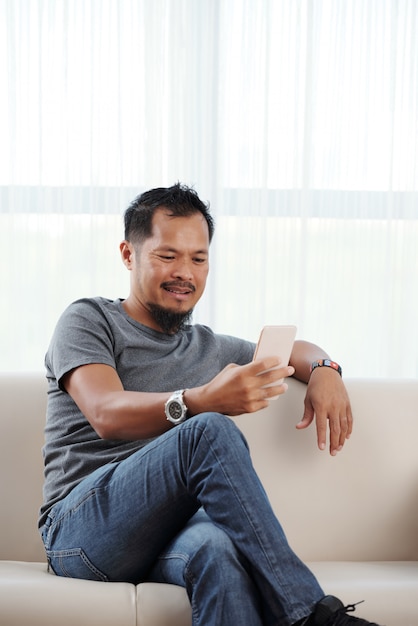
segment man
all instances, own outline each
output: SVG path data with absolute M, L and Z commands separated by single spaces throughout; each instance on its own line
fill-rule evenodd
M 120 247 L 123 262 L 131 274 L 129 297 L 124 300 L 84 299 L 72 304 L 60 318 L 45 359 L 49 386 L 46 432 L 44 501 L 39 522 L 50 566 L 58 575 L 106 581 L 162 581 L 184 586 L 190 598 L 194 625 L 311 625 L 360 626 L 370 622 L 348 616 L 340 600 L 325 595 L 313 575 L 292 551 L 253 468 L 245 440 L 230 416 L 266 408 L 269 398 L 287 391 L 280 379 L 293 375 L 307 382 L 306 409 L 298 428 L 308 427 L 315 415 L 319 448 L 324 449 L 329 421 L 331 455 L 341 450 L 353 427 L 350 405 L 339 371 L 326 366 L 311 368 L 311 363 L 329 356 L 315 345 L 296 341 L 289 366 L 267 371 L 280 363 L 274 358 L 252 361 L 255 345 L 239 339 L 215 334 L 207 327 L 188 324 L 193 308 L 204 291 L 209 265 L 209 246 L 215 226 L 207 207 L 192 189 L 177 184 L 170 188 L 154 189 L 135 199 L 125 214 L 125 238 Z

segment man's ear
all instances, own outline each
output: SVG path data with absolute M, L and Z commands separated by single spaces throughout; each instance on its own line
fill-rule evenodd
M 132 269 L 132 265 L 134 252 L 134 248 L 130 242 L 125 240 L 120 243 L 120 250 L 122 261 L 127 269 L 130 270 Z

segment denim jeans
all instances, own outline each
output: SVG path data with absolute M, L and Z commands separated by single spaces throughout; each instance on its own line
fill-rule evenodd
M 69 495 L 54 506 L 42 531 L 49 564 L 57 575 L 94 580 L 131 582 L 152 581 L 174 583 L 185 587 L 191 602 L 194 625 L 207 626 L 242 624 L 249 626 L 289 626 L 308 614 L 324 594 L 314 576 L 291 549 L 252 464 L 245 439 L 232 420 L 216 412 L 196 416 L 162 435 L 123 461 L 106 465 L 93 473 L 74 488 Z

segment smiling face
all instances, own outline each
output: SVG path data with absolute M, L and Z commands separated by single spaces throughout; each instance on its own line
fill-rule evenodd
M 206 220 L 200 212 L 186 217 L 175 217 L 162 207 L 156 211 L 153 218 L 152 235 L 141 243 L 123 241 L 120 247 L 124 264 L 131 272 L 131 288 L 129 297 L 124 301 L 123 305 L 127 313 L 136 320 L 154 329 L 165 332 L 176 332 L 182 318 L 187 318 L 204 291 L 209 268 L 209 234 Z M 164 319 L 171 319 L 173 324 L 165 323 Z

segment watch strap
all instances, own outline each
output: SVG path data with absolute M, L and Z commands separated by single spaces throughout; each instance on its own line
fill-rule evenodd
M 340 376 L 342 376 L 342 369 L 340 365 L 336 362 L 327 358 L 325 359 L 321 359 L 314 361 L 311 365 L 310 370 L 311 374 L 317 367 L 327 367 L 331 368 L 335 370 L 339 373 Z

